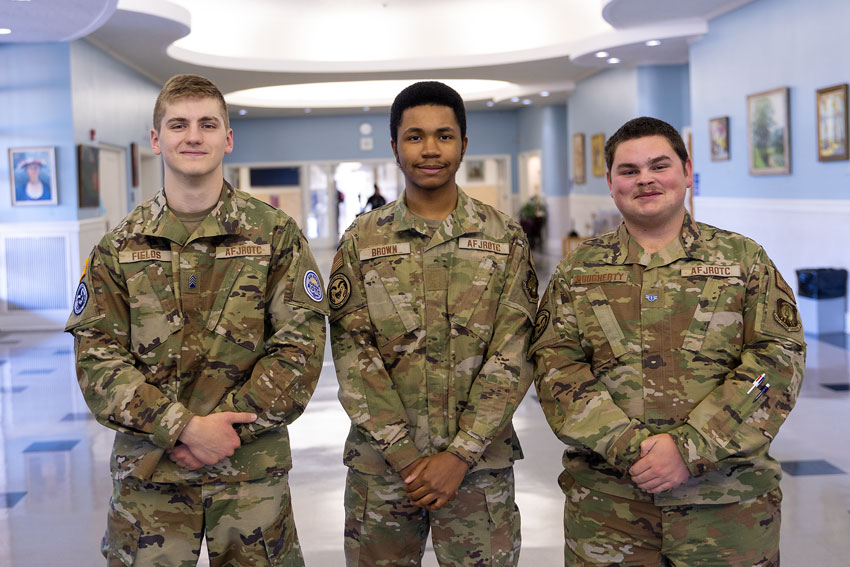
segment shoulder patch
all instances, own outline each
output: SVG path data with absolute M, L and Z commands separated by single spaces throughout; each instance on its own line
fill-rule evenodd
M 539 300 L 538 287 L 538 278 L 533 270 L 529 270 L 528 276 L 523 286 L 526 295 L 529 301 L 536 304 Z
M 89 294 L 87 286 L 85 282 L 81 281 L 78 286 L 73 303 L 73 313 L 78 316 L 82 313 L 89 299 Z
M 532 342 L 536 342 L 542 336 L 548 325 L 550 320 L 550 312 L 544 308 L 543 310 L 539 311 L 536 317 L 534 327 L 533 333 L 531 338 Z
M 321 282 L 316 272 L 312 270 L 308 270 L 305 274 L 304 279 L 304 288 L 308 296 L 316 302 L 321 302 L 324 297 Z
M 776 305 L 773 314 L 774 319 L 784 327 L 788 332 L 795 332 L 801 330 L 801 325 L 798 313 L 796 307 L 791 303 L 779 297 L 776 301 Z
M 349 279 L 344 273 L 337 273 L 330 279 L 328 290 L 328 299 L 330 307 L 334 309 L 338 309 L 344 306 L 350 297 L 351 293 L 351 284 Z

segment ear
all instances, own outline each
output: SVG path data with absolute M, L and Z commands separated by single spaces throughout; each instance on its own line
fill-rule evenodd
M 150 134 L 151 146 L 153 151 L 155 155 L 161 155 L 161 150 L 158 137 L 158 133 L 155 129 L 151 129 Z
M 464 137 L 463 139 L 460 160 L 462 161 L 465 155 L 468 143 L 468 137 Z
M 233 150 L 234 138 L 232 129 L 228 128 L 226 143 L 224 154 L 230 154 Z
M 396 141 L 391 139 L 391 146 L 395 160 L 398 165 L 400 165 L 400 162 L 397 149 L 397 145 Z
M 693 167 L 692 162 L 689 157 L 685 163 L 685 170 L 684 170 L 686 182 L 685 185 L 686 188 L 693 186 Z

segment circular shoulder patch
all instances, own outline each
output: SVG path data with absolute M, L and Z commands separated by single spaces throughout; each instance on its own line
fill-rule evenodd
M 533 270 L 530 270 L 527 278 L 524 284 L 524 290 L 528 299 L 532 303 L 537 303 L 539 299 L 538 290 L 538 280 L 536 275 Z
M 316 272 L 312 270 L 306 272 L 304 279 L 304 288 L 309 297 L 319 303 L 324 297 L 320 280 Z
M 80 282 L 75 294 L 73 305 L 73 313 L 78 316 L 82 313 L 87 303 L 89 297 L 89 293 L 85 282 Z
M 536 342 L 542 336 L 548 325 L 550 320 L 550 312 L 546 309 L 539 311 L 536 317 L 534 328 L 532 335 L 532 342 Z
M 776 307 L 774 313 L 774 319 L 778 322 L 789 332 L 795 332 L 800 330 L 801 326 L 796 308 L 793 304 L 783 299 L 779 298 L 776 303 Z
M 337 273 L 331 278 L 328 289 L 328 299 L 330 307 L 334 309 L 338 309 L 344 306 L 350 297 L 351 291 L 351 286 L 350 281 L 347 276 L 341 273 Z

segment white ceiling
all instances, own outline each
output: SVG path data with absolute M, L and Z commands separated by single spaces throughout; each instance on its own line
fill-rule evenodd
M 689 43 L 708 33 L 708 20 L 753 0 L 429 0 L 169 0 L 0 0 L 0 28 L 11 28 L 11 33 L 0 35 L 0 42 L 63 41 L 84 37 L 161 84 L 172 74 L 190 72 L 208 76 L 227 94 L 234 111 L 246 107 L 249 116 L 293 115 L 315 106 L 321 112 L 339 112 L 369 106 L 372 112 L 388 105 L 394 94 L 382 82 L 376 95 L 351 96 L 355 86 L 329 85 L 325 92 L 312 94 L 302 84 L 358 81 L 440 79 L 451 82 L 460 79 L 503 81 L 475 91 L 462 91 L 471 108 L 483 108 L 489 99 L 499 108 L 564 100 L 577 82 L 602 68 L 686 62 Z M 237 103 L 229 93 L 253 88 L 299 84 L 299 92 L 290 94 L 289 108 L 261 108 L 272 101 Z M 660 46 L 647 47 L 646 40 L 661 40 Z M 608 58 L 596 57 L 598 51 L 608 52 Z M 608 63 L 609 57 L 618 57 L 620 63 Z

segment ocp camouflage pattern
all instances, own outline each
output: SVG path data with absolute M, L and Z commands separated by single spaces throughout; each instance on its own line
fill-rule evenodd
M 781 473 L 779 463 L 768 454 L 770 444 L 796 401 L 804 373 L 805 344 L 793 293 L 758 243 L 739 235 L 696 222 L 687 213 L 680 236 L 655 255 L 645 253 L 629 235 L 624 223 L 617 230 L 586 241 L 556 268 L 538 311 L 535 338 L 529 352 L 535 363 L 535 383 L 546 418 L 556 435 L 567 445 L 563 460 L 565 471 L 583 486 L 624 498 L 652 500 L 632 483 L 627 471 L 640 455 L 640 443 L 649 436 L 665 432 L 673 435 L 692 476 L 678 488 L 654 496 L 655 504 L 667 505 L 734 502 L 756 497 L 778 486 Z M 757 400 L 747 390 L 762 372 L 771 388 Z
M 94 247 L 81 283 L 89 291 L 87 302 L 78 291 L 79 302 L 65 328 L 74 334 L 78 380 L 86 401 L 99 422 L 117 431 L 110 465 L 114 479 L 130 476 L 157 482 L 243 481 L 281 474 L 292 466 L 286 425 L 301 415 L 315 388 L 322 364 L 327 302 L 323 296 L 316 263 L 301 232 L 290 217 L 225 183 L 218 204 L 189 238 L 181 222 L 167 207 L 164 191 L 135 209 Z M 255 423 L 235 425 L 243 445 L 230 457 L 194 472 L 183 469 L 162 455 L 173 446 L 191 417 L 223 411 L 254 412 L 259 417 Z
M 517 223 L 495 209 L 470 198 L 459 190 L 457 207 L 431 235 L 424 219 L 409 212 L 402 196 L 398 201 L 359 216 L 342 237 L 329 284 L 332 346 L 340 388 L 339 397 L 353 424 L 345 446 L 345 465 L 369 474 L 388 474 L 402 469 L 419 457 L 448 450 L 467 462 L 473 470 L 509 467 L 522 453 L 510 420 L 531 382 L 531 365 L 525 360 L 536 304 L 530 297 L 528 281 L 537 281 L 527 240 Z

